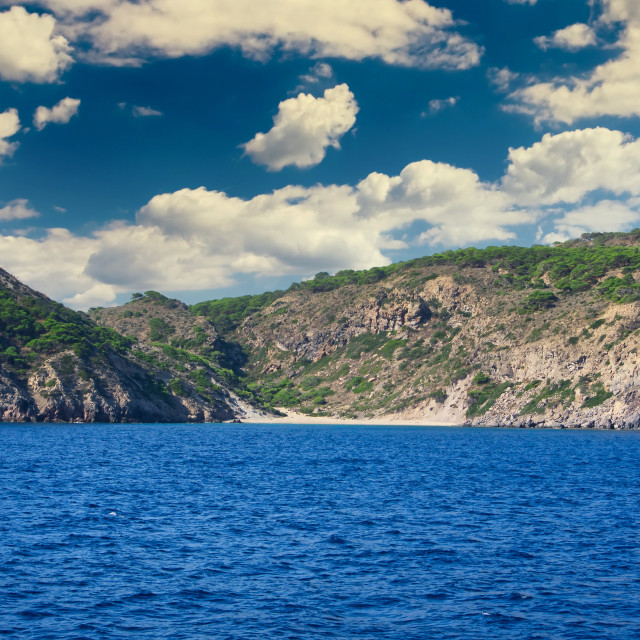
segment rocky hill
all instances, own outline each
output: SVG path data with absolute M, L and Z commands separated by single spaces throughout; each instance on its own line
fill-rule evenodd
M 268 405 L 292 408 L 307 414 L 362 418 L 406 419 L 476 425 L 620 427 L 640 426 L 640 373 L 638 351 L 640 336 L 639 231 L 628 234 L 595 234 L 555 247 L 469 249 L 451 252 L 367 272 L 342 272 L 333 277 L 323 274 L 288 291 L 238 302 L 221 300 L 196 305 L 195 311 L 228 328 L 226 338 L 242 344 L 248 354 L 248 387 Z
M 153 328 L 148 336 L 143 328 L 133 332 L 136 336 L 126 337 L 108 327 L 110 314 L 105 312 L 105 326 L 99 326 L 84 314 L 72 311 L 25 286 L 5 271 L 0 269 L 0 421 L 164 422 L 177 421 L 228 420 L 244 415 L 243 403 L 224 386 L 214 386 L 207 365 L 199 366 L 190 362 L 183 365 L 178 361 L 194 355 L 185 349 L 177 350 L 175 357 L 156 358 L 153 347 L 144 347 L 145 341 L 157 338 Z M 139 308 L 161 305 L 167 318 L 189 317 L 188 328 L 175 321 L 177 335 L 210 342 L 215 340 L 215 333 L 204 319 L 194 319 L 180 302 L 171 303 L 157 293 L 159 302 L 146 296 L 134 305 L 130 315 L 135 318 Z M 156 331 L 168 331 L 166 318 L 160 326 Z M 173 370 L 180 368 L 181 374 L 173 375 Z M 119 326 L 117 317 L 110 323 Z
M 243 418 L 257 410 L 251 403 L 253 395 L 244 390 L 236 372 L 244 362 L 242 352 L 230 345 L 224 345 L 211 321 L 191 313 L 187 306 L 178 300 L 170 299 L 157 292 L 149 291 L 144 294 L 134 294 L 132 301 L 121 307 L 92 309 L 89 315 L 99 326 L 107 327 L 130 340 L 127 357 L 141 367 L 145 368 L 155 381 L 183 406 L 190 421 L 208 422 Z
M 627 234 L 591 234 L 557 246 L 499 247 L 453 251 L 367 271 L 343 271 L 333 276 L 323 272 L 284 291 L 204 302 L 190 308 L 153 291 L 134 295 L 132 301 L 120 307 L 92 310 L 89 315 L 74 313 L 21 285 L 5 272 L 0 272 L 0 417 L 5 420 L 132 420 L 211 421 L 255 417 L 259 411 L 295 410 L 309 415 L 483 425 L 625 428 L 640 427 L 640 229 Z

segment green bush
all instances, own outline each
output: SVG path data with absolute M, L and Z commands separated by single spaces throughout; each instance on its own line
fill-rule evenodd
M 473 380 L 473 384 L 479 385 L 483 385 L 486 384 L 490 382 L 490 378 L 488 375 L 483 372 L 479 372 L 474 376 Z
M 354 376 L 344 384 L 347 391 L 352 391 L 357 394 L 364 393 L 373 390 L 373 383 L 360 376 Z
M 157 317 L 154 317 L 149 320 L 149 326 L 150 330 L 149 337 L 152 342 L 166 342 L 171 334 L 174 333 L 175 329 L 161 318 Z
M 533 312 L 552 307 L 558 299 L 551 291 L 541 290 L 536 290 L 531 293 L 522 301 L 519 311 L 522 313 Z

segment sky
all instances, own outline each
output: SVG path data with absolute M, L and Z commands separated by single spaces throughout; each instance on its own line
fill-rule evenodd
M 629 230 L 640 225 L 640 2 L 633 0 L 235 0 L 43 0 L 36 2 L 0 1 L 0 266 L 31 286 L 76 309 L 123 303 L 136 291 L 157 290 L 188 303 L 285 287 L 320 271 L 370 268 L 458 247 L 557 242 L 588 232 Z

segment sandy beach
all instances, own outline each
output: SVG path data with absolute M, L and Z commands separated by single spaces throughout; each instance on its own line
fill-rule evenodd
M 325 417 L 310 415 L 283 408 L 277 409 L 286 415 L 278 417 L 255 412 L 251 412 L 242 422 L 252 424 L 304 424 L 327 425 L 384 425 L 407 426 L 461 426 L 461 423 L 404 417 L 400 416 L 396 418 L 365 418 L 351 419 L 332 417 Z

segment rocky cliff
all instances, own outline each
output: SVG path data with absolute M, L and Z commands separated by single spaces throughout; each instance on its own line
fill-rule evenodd
M 214 387 L 207 376 L 199 373 L 203 367 L 171 361 L 171 365 L 150 366 L 145 357 L 153 358 L 153 347 L 144 346 L 144 330 L 133 331 L 136 336 L 127 338 L 109 328 L 100 327 L 85 315 L 70 310 L 25 286 L 5 271 L 0 270 L 0 421 L 154 422 L 176 422 L 233 419 L 244 414 L 242 402 L 224 387 Z M 168 316 L 173 320 L 181 315 L 191 318 L 187 328 L 175 321 L 177 333 L 187 338 L 198 334 L 198 328 L 209 323 L 201 319 L 194 320 L 184 306 L 176 302 L 176 310 Z M 197 372 L 191 381 L 182 383 L 180 377 L 172 377 L 172 368 L 180 367 L 188 379 L 192 371 Z M 205 339 L 215 340 L 215 331 L 211 328 Z M 184 348 L 179 355 L 193 355 Z M 200 395 L 196 380 L 204 387 Z M 144 306 L 147 297 L 136 306 Z M 117 319 L 110 324 L 118 325 Z
M 640 284 L 635 280 L 640 260 L 636 235 L 603 234 L 556 247 L 455 252 L 392 267 L 373 283 L 351 282 L 361 275 L 345 272 L 333 278 L 321 277 L 284 293 L 260 310 L 248 314 L 233 334 L 251 355 L 248 367 L 251 388 L 267 404 L 295 409 L 311 415 L 353 418 L 387 418 L 479 425 L 632 428 L 640 426 L 640 375 L 638 351 L 640 340 Z M 210 303 L 197 309 L 215 319 L 218 308 Z

